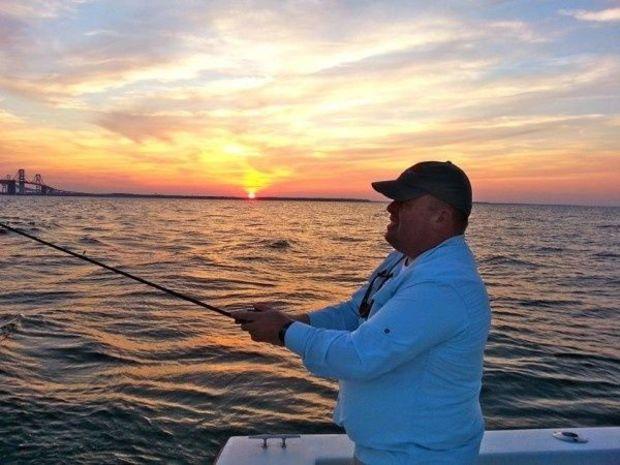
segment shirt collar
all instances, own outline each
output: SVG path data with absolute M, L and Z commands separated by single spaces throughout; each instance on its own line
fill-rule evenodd
M 463 244 L 465 240 L 463 235 L 457 235 L 449 238 L 445 240 L 436 246 L 426 251 L 419 255 L 411 262 L 407 268 L 411 268 L 431 255 L 436 251 L 441 248 L 443 248 Z

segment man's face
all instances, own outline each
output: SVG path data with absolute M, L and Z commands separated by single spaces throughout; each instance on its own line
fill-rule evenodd
M 432 207 L 432 197 L 428 194 L 414 199 L 405 201 L 393 201 L 388 205 L 387 210 L 390 214 L 390 221 L 385 234 L 385 240 L 397 250 L 413 258 L 426 249 L 429 241 L 433 236 L 432 218 L 436 212 Z

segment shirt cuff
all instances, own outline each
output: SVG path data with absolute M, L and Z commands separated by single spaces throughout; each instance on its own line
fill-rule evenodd
M 326 307 L 326 308 L 309 313 L 309 318 L 310 326 L 317 328 L 332 329 L 344 329 L 339 327 L 343 325 L 341 321 L 341 316 L 336 312 L 334 307 Z
M 303 357 L 307 341 L 314 328 L 306 324 L 297 321 L 290 325 L 285 334 L 285 346 L 293 352 Z

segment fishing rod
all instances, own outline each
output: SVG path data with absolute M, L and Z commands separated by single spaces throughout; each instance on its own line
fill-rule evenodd
M 0 227 L 13 232 L 47 246 L 98 266 L 141 283 L 157 289 L 178 298 L 192 303 L 230 318 L 234 318 L 233 313 L 208 304 L 196 299 L 147 280 L 103 263 L 99 261 L 54 244 L 31 235 L 20 230 L 0 222 Z

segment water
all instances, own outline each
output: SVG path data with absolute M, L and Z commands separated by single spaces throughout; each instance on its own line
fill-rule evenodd
M 329 420 L 336 395 L 336 383 L 307 375 L 297 357 L 280 348 L 253 343 L 227 319 L 13 234 L 0 235 L 0 463 L 73 464 L 127 463 L 209 464 L 228 435 L 272 432 L 339 433 Z M 387 221 L 384 203 L 264 202 L 189 200 L 0 197 L 0 219 L 55 242 L 226 309 L 242 308 L 256 301 L 271 301 L 292 312 L 309 311 L 349 296 L 390 249 L 381 237 Z M 494 319 L 487 351 L 482 402 L 488 429 L 620 425 L 620 313 L 620 208 L 475 205 L 468 237 L 491 295 Z

